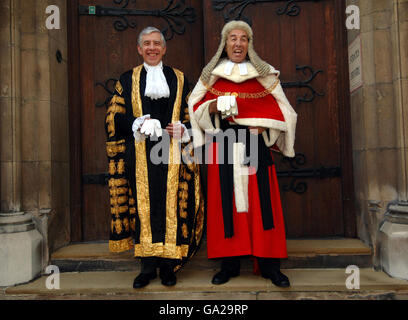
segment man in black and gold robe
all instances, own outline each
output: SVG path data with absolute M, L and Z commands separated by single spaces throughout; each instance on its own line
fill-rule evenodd
M 176 283 L 175 273 L 197 250 L 201 242 L 204 218 L 204 207 L 200 186 L 199 167 L 192 160 L 193 148 L 188 144 L 190 137 L 187 131 L 189 124 L 188 106 L 186 101 L 188 93 L 188 83 L 183 73 L 177 69 L 162 65 L 162 59 L 166 50 L 165 39 L 158 29 L 149 27 L 141 32 L 138 41 L 138 52 L 143 58 L 144 64 L 122 74 L 116 85 L 115 93 L 111 100 L 106 116 L 107 146 L 110 179 L 109 184 L 111 211 L 111 219 L 109 249 L 113 252 L 120 252 L 134 248 L 135 256 L 141 258 L 141 273 L 135 278 L 133 288 L 142 288 L 157 276 L 157 268 L 160 268 L 160 276 L 163 285 L 171 286 Z

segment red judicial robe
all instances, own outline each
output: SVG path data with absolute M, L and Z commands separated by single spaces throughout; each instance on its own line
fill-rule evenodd
M 282 210 L 278 183 L 274 164 L 268 166 L 270 198 L 273 216 L 273 228 L 264 231 L 262 219 L 260 199 L 258 189 L 258 179 L 256 174 L 249 175 L 248 184 L 248 212 L 237 212 L 234 198 L 233 205 L 233 237 L 225 238 L 219 167 L 216 160 L 218 149 L 217 143 L 213 142 L 210 147 L 209 157 L 212 158 L 207 167 L 208 180 L 207 201 L 207 248 L 208 258 L 213 258 L 248 255 L 259 257 L 280 258 L 287 258 L 287 253 L 284 220 Z M 194 112 L 207 101 L 215 99 L 220 95 L 231 93 L 242 93 L 236 97 L 239 115 L 225 119 L 230 123 L 235 122 L 246 123 L 250 126 L 256 126 L 271 127 L 275 124 L 285 121 L 278 104 L 272 94 L 265 94 L 266 90 L 255 78 L 240 83 L 236 83 L 220 77 L 207 92 L 202 100 L 194 106 Z

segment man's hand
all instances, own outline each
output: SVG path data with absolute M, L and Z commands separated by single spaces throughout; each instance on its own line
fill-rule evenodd
M 172 124 L 174 123 L 169 123 L 166 128 L 166 130 L 169 134 L 172 137 L 176 139 L 181 139 L 184 133 L 184 127 L 180 124 L 182 123 L 178 123 Z
M 251 134 L 257 135 L 262 133 L 262 132 L 266 130 L 266 128 L 262 127 L 249 127 L 249 130 Z

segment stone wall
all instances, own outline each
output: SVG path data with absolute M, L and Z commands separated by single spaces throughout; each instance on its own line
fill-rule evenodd
M 360 35 L 362 44 L 362 62 L 363 86 L 351 95 L 351 106 L 354 174 L 355 187 L 357 206 L 357 223 L 358 237 L 374 248 L 374 265 L 379 266 L 378 247 L 377 238 L 379 227 L 390 204 L 407 201 L 407 172 L 408 162 L 407 151 L 408 137 L 407 132 L 408 116 L 407 112 L 408 92 L 408 0 L 348 0 L 347 5 L 357 5 L 360 9 L 361 30 L 349 30 L 349 44 Z
M 0 77 L 0 97 L 1 109 L 0 124 L 1 144 L 0 151 L 1 183 L 1 212 L 13 212 L 24 211 L 32 214 L 38 228 L 45 240 L 44 247 L 45 265 L 50 252 L 70 242 L 69 177 L 69 146 L 67 45 L 66 0 L 6 0 L 1 2 L 0 19 L 1 64 Z M 45 25 L 47 15 L 45 11 L 47 6 L 52 4 L 59 6 L 61 17 L 61 30 L 48 30 Z M 62 53 L 62 62 L 58 62 L 56 56 L 57 49 Z

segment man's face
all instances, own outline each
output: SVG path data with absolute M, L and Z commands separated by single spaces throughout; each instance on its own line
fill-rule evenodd
M 151 66 L 155 66 L 159 64 L 166 52 L 166 47 L 164 47 L 162 42 L 160 33 L 156 32 L 152 32 L 152 33 L 142 36 L 142 44 L 141 48 L 138 44 L 138 50 L 139 54 L 143 57 L 144 62 Z
M 237 29 L 233 29 L 228 35 L 226 43 L 225 50 L 230 60 L 235 63 L 240 63 L 244 61 L 246 57 L 248 50 L 248 41 L 249 43 L 248 37 L 245 31 Z

